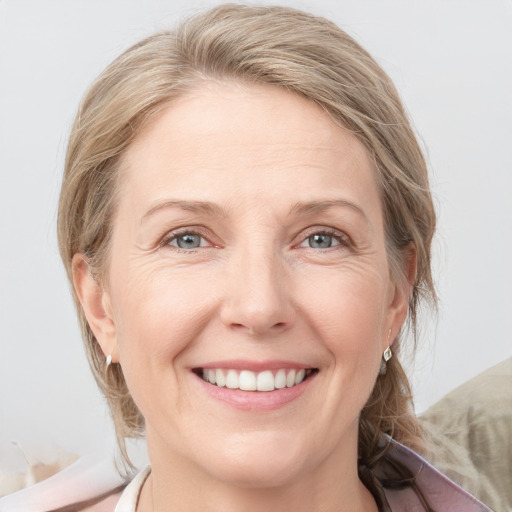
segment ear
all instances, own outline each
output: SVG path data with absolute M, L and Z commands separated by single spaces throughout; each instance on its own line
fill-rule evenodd
M 94 276 L 88 263 L 88 259 L 82 254 L 75 254 L 72 261 L 72 265 L 73 285 L 89 325 L 105 356 L 112 355 L 112 362 L 119 362 L 119 358 L 115 325 L 111 304 L 110 296 L 103 288 Z
M 417 258 L 415 246 L 411 244 L 403 250 L 403 268 L 401 274 L 394 279 L 391 283 L 390 290 L 390 299 L 388 305 L 388 313 L 387 330 L 383 342 L 383 349 L 390 345 L 397 335 L 405 322 L 408 312 L 409 302 L 412 292 L 416 276 L 417 268 Z

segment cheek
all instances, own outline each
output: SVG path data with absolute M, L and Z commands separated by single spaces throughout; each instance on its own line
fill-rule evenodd
M 128 373 L 134 365 L 138 371 L 154 371 L 155 367 L 168 365 L 185 349 L 191 347 L 203 329 L 211 315 L 211 310 L 216 307 L 213 295 L 210 291 L 214 286 L 210 280 L 199 280 L 189 271 L 180 271 L 165 269 L 150 269 L 135 268 L 117 281 L 115 312 L 116 331 L 123 368 Z
M 333 353 L 341 348 L 352 353 L 363 351 L 367 348 L 373 348 L 374 341 L 380 337 L 386 317 L 386 310 L 385 305 L 387 288 L 381 273 L 367 267 L 356 269 L 334 269 L 330 274 L 318 275 L 310 273 L 298 292 L 298 296 L 306 298 L 303 303 L 303 310 L 322 338 L 332 344 Z
M 129 391 L 135 402 L 145 418 L 154 418 L 162 414 L 161 403 L 168 404 L 170 412 L 180 410 L 180 403 L 187 397 L 177 395 L 175 391 L 181 389 L 179 367 L 180 355 L 193 347 L 201 335 L 214 307 L 214 300 L 204 285 L 198 288 L 196 280 L 186 279 L 174 271 L 170 277 L 170 272 L 134 272 L 118 282 L 116 309 L 116 333 L 119 349 L 120 361 Z
M 332 279 L 326 280 L 311 279 L 308 287 L 309 295 L 302 291 L 300 295 L 309 297 L 309 301 L 303 311 L 308 315 L 308 319 L 324 348 L 329 352 L 332 363 L 328 370 L 333 380 L 332 410 L 348 407 L 356 412 L 360 410 L 366 401 L 374 385 L 380 363 L 381 354 L 382 334 L 385 330 L 386 312 L 385 306 L 386 288 L 381 273 L 367 269 L 351 272 L 334 272 Z M 343 392 L 343 400 L 338 394 Z

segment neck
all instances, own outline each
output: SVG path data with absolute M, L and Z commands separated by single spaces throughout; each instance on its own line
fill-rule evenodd
M 224 489 L 218 485 L 213 492 L 204 495 L 202 487 L 184 490 L 175 485 L 169 486 L 163 482 L 155 481 L 154 475 L 150 475 L 145 485 L 136 512 L 170 512 L 174 511 L 187 512 L 238 512 L 242 510 L 246 512 L 288 512 L 292 510 L 296 512 L 379 512 L 372 496 L 359 480 L 349 492 L 331 492 L 332 488 L 321 486 L 314 488 L 309 487 L 306 493 L 298 484 L 287 488 L 265 489 L 242 489 L 238 488 L 230 489 Z
M 161 449 L 156 453 L 149 452 L 153 471 L 145 484 L 140 497 L 137 512 L 217 512 L 221 510 L 225 512 L 266 512 L 270 509 L 274 512 L 361 512 L 377 512 L 377 507 L 371 494 L 357 477 L 357 450 L 349 454 L 346 450 L 346 446 L 338 446 L 328 458 L 315 467 L 299 473 L 289 480 L 283 480 L 273 485 L 266 482 L 262 485 L 255 484 L 233 483 L 206 473 L 188 460 L 175 453 L 168 457 L 163 457 Z

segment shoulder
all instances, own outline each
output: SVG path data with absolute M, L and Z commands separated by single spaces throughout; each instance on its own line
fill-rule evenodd
M 113 460 L 105 459 L 101 460 L 91 457 L 82 457 L 62 471 L 49 478 L 29 487 L 0 498 L 0 511 L 19 512 L 40 512 L 47 510 L 66 512 L 70 511 L 77 512 L 83 510 L 89 512 L 113 512 L 116 503 L 126 485 L 125 479 L 121 477 L 116 468 Z
M 393 512 L 423 512 L 427 509 L 421 499 L 424 497 L 431 509 L 446 512 L 492 512 L 489 508 L 444 475 L 413 451 L 390 438 L 385 436 L 382 441 L 388 444 L 385 456 L 376 469 L 377 478 L 383 483 L 384 491 Z M 407 468 L 413 479 L 413 485 L 393 486 L 385 484 L 396 476 L 396 470 L 398 466 Z
M 122 488 L 113 491 L 109 494 L 94 498 L 85 502 L 75 503 L 69 505 L 51 512 L 116 512 L 118 504 L 123 492 Z

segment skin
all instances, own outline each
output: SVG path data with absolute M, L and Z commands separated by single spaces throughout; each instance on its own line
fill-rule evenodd
M 121 364 L 131 393 L 146 420 L 148 448 L 153 472 L 144 486 L 137 510 L 224 511 L 375 511 L 375 501 L 357 477 L 357 420 L 377 377 L 382 354 L 405 320 L 410 289 L 406 279 L 397 285 L 391 278 L 386 254 L 382 207 L 374 170 L 366 150 L 354 135 L 335 125 L 321 108 L 280 88 L 211 81 L 173 103 L 148 124 L 123 156 L 118 209 L 115 216 L 108 279 L 102 284 L 94 280 L 82 255 L 73 258 L 75 286 L 89 323 L 105 354 L 112 354 L 113 362 Z M 204 393 L 204 382 L 190 370 L 215 360 L 293 361 L 318 370 L 297 399 L 274 410 L 239 410 Z M 201 245 L 194 250 L 177 248 L 177 234 L 199 233 Z M 316 233 L 328 234 L 331 247 L 319 248 L 311 237 Z M 215 205 L 213 209 L 196 208 L 206 202 Z

